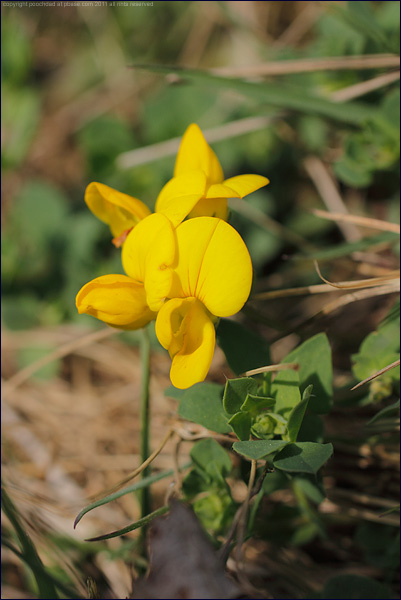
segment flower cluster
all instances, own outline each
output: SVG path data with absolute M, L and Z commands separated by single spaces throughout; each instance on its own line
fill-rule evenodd
M 191 124 L 183 136 L 176 160 L 173 178 L 163 187 L 157 199 L 154 214 L 141 201 L 97 182 L 91 183 L 86 190 L 85 201 L 92 212 L 110 227 L 114 245 L 122 247 L 122 263 L 126 275 L 104 275 L 89 282 L 77 293 L 76 302 L 79 313 L 90 314 L 111 326 L 123 329 L 137 329 L 156 319 L 156 334 L 162 346 L 167 349 L 172 359 L 170 377 L 174 386 L 184 389 L 204 379 L 210 367 L 215 347 L 215 324 L 218 318 L 231 316 L 241 310 L 249 295 L 252 281 L 252 264 L 247 248 L 237 231 L 226 222 L 228 198 L 242 197 L 269 183 L 266 178 L 258 175 L 242 175 L 225 180 L 219 161 L 196 124 Z

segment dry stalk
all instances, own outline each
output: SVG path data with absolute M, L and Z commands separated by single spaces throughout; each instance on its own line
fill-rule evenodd
M 249 377 L 258 374 L 269 372 L 273 372 L 292 369 L 296 370 L 300 369 L 298 363 L 287 363 L 281 364 L 270 365 L 258 368 L 245 372 L 242 376 Z
M 398 360 L 392 363 L 381 369 L 369 377 L 360 382 L 353 387 L 352 386 L 351 391 L 356 389 L 365 384 L 371 381 L 381 375 L 385 373 L 391 369 L 396 367 L 400 365 L 400 359 L 398 359 Z
M 401 231 L 400 225 L 377 219 L 356 215 L 338 213 L 328 212 L 318 209 L 310 210 L 315 216 L 330 220 L 347 222 L 373 229 L 397 233 Z
M 300 73 L 335 70 L 375 69 L 378 68 L 390 68 L 399 67 L 400 63 L 400 57 L 393 54 L 367 55 L 320 58 L 311 58 L 277 61 L 272 61 L 256 65 L 251 65 L 240 67 L 228 67 L 211 69 L 210 72 L 220 76 L 235 77 L 254 77 Z

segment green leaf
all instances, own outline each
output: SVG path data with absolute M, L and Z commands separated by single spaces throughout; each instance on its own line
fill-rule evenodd
M 234 432 L 240 440 L 248 440 L 250 436 L 251 428 L 251 415 L 247 412 L 238 412 L 232 416 L 228 423 L 232 428 Z
M 321 529 L 317 523 L 311 521 L 299 526 L 294 532 L 290 539 L 291 545 L 296 546 L 301 546 L 306 544 L 310 542 L 315 538 L 321 533 Z
M 135 492 L 145 488 L 160 480 L 175 474 L 174 468 L 157 474 L 146 477 L 137 482 L 103 498 L 90 504 L 80 511 L 74 522 L 74 529 L 85 514 L 96 508 L 111 502 L 129 493 Z M 184 470 L 191 466 L 191 462 L 180 467 L 180 470 Z
M 312 441 L 322 443 L 324 440 L 324 427 L 322 419 L 318 414 L 308 412 L 304 417 L 297 437 L 297 441 Z
M 201 425 L 209 429 L 218 433 L 227 433 L 231 432 L 231 428 L 227 423 L 228 416 L 224 411 L 222 401 L 223 386 L 215 383 L 202 382 L 194 385 L 189 388 L 182 394 L 178 410 L 179 416 L 190 421 Z
M 331 404 L 332 394 L 332 378 L 333 380 L 331 350 L 327 337 L 324 333 L 320 333 L 307 340 L 288 355 L 285 358 L 282 362 L 295 362 L 299 364 L 299 379 L 301 392 L 303 392 L 312 383 L 314 394 L 309 402 L 309 409 L 318 414 L 323 414 L 329 412 Z
M 357 379 L 362 380 L 367 378 L 381 369 L 394 362 L 399 358 L 400 344 L 399 332 L 400 328 L 400 316 L 379 325 L 378 329 L 367 336 L 362 343 L 357 354 L 352 355 L 353 364 L 352 371 Z M 392 378 L 399 380 L 399 369 L 392 369 L 385 373 L 382 377 Z
M 149 514 L 145 517 L 128 526 L 110 533 L 91 538 L 86 539 L 85 541 L 90 542 L 96 542 L 105 540 L 110 539 L 121 536 L 126 534 L 150 523 L 153 519 L 166 513 L 170 510 L 170 506 L 164 506 L 160 508 Z
M 298 442 L 288 445 L 276 455 L 273 461 L 274 466 L 279 469 L 284 471 L 310 473 L 315 474 L 330 457 L 333 452 L 333 447 L 331 443 L 326 444 L 322 444 L 311 442 Z
M 225 355 L 229 366 L 236 375 L 240 375 L 246 371 L 264 366 L 270 363 L 270 350 L 267 341 L 259 335 L 247 329 L 239 323 L 228 319 L 221 319 L 217 328 L 216 334 L 217 342 Z
M 224 391 L 223 402 L 224 410 L 229 414 L 234 414 L 241 410 L 241 408 L 246 400 L 247 394 L 253 394 L 257 391 L 258 385 L 254 379 L 247 377 L 242 378 L 227 380 Z
M 323 600 L 330 600 L 334 598 L 341 600 L 387 600 L 393 597 L 393 595 L 388 587 L 371 578 L 358 575 L 348 574 L 344 574 L 333 577 L 327 581 L 319 598 Z
M 266 397 L 250 394 L 248 393 L 246 397 L 245 401 L 239 409 L 243 412 L 249 412 L 253 415 L 258 414 L 275 405 L 275 398 Z
M 305 114 L 311 114 L 323 116 L 340 122 L 360 125 L 368 118 L 373 118 L 377 111 L 368 105 L 354 102 L 338 103 L 306 92 L 304 87 L 285 84 L 252 82 L 240 79 L 217 76 L 205 71 L 162 65 L 134 65 L 134 68 L 167 74 L 174 73 L 181 77 L 210 86 L 232 89 L 264 104 L 281 109 L 290 109 Z
M 179 389 L 172 385 L 170 386 L 164 390 L 164 395 L 169 398 L 172 398 L 179 401 L 182 399 L 187 390 L 185 389 Z
M 287 428 L 288 438 L 291 442 L 295 442 L 297 438 L 309 401 L 312 393 L 313 385 L 309 385 L 305 390 L 302 399 L 292 410 L 289 415 L 288 420 Z
M 381 410 L 373 417 L 368 421 L 368 425 L 370 425 L 383 418 L 390 417 L 396 414 L 398 414 L 400 406 L 400 400 L 397 400 L 396 402 L 386 407 Z
M 317 485 L 315 481 L 311 481 L 310 475 L 304 475 L 295 477 L 293 483 L 294 487 L 299 488 L 304 495 L 310 500 L 317 505 L 321 503 L 325 498 L 325 496 L 321 488 Z
M 279 414 L 271 412 L 265 412 L 257 415 L 252 424 L 251 431 L 256 437 L 263 439 L 271 439 L 275 435 L 285 436 L 287 429 L 287 419 Z
M 195 443 L 191 450 L 190 455 L 195 466 L 210 476 L 212 480 L 216 478 L 216 474 L 219 479 L 223 478 L 231 471 L 232 467 L 230 456 L 221 446 L 217 441 L 211 438 L 206 438 Z
M 233 449 L 238 453 L 252 460 L 260 460 L 271 454 L 280 450 L 288 444 L 288 441 L 278 440 L 255 440 L 251 441 L 241 441 L 233 443 Z
M 271 386 L 271 393 L 275 400 L 275 412 L 286 416 L 301 400 L 301 396 L 299 388 L 299 377 L 298 372 L 292 369 L 282 371 L 278 372 Z M 286 358 L 284 362 L 290 362 Z M 294 360 L 293 362 L 298 362 Z

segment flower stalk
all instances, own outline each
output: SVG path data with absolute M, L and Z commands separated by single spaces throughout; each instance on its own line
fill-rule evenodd
M 145 462 L 149 455 L 149 432 L 150 410 L 150 396 L 149 392 L 150 374 L 150 341 L 148 327 L 144 327 L 142 330 L 140 349 L 141 357 L 141 401 L 140 405 L 141 421 L 141 463 Z M 141 519 L 150 513 L 151 507 L 150 490 L 149 486 L 140 491 Z M 146 467 L 142 473 L 142 479 L 146 478 L 150 473 L 150 467 Z

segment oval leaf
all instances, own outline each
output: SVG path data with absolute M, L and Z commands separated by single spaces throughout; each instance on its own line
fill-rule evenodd
M 333 447 L 331 443 L 326 444 L 322 444 L 311 442 L 299 442 L 288 445 L 275 456 L 273 463 L 276 468 L 284 471 L 293 472 L 299 472 L 316 474 L 325 462 L 329 459 L 333 452 Z
M 233 443 L 233 449 L 238 453 L 252 460 L 259 460 L 281 449 L 289 443 L 282 440 L 254 440 L 252 441 L 241 441 Z
M 232 428 L 227 424 L 228 416 L 223 409 L 222 398 L 223 386 L 212 383 L 202 382 L 194 385 L 189 388 L 182 394 L 178 410 L 178 414 L 183 418 L 203 426 L 210 430 L 219 433 L 230 433 Z

